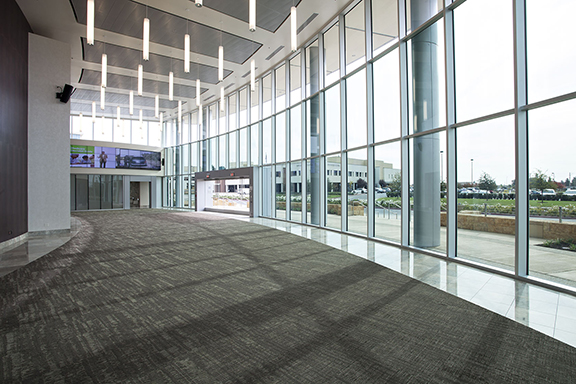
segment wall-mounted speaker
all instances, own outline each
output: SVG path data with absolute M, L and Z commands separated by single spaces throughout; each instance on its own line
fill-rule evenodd
M 57 92 L 56 94 L 56 98 L 58 98 L 61 102 L 66 103 L 68 102 L 71 96 L 74 92 L 75 90 L 71 85 L 67 84 L 66 83 L 63 89 L 61 88 L 63 87 L 56 87 L 62 92 Z

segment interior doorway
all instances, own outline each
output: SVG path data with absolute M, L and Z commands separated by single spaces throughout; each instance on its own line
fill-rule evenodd
M 130 208 L 150 208 L 150 193 L 151 187 L 150 182 L 130 182 Z
M 208 172 L 199 172 L 195 174 L 196 184 L 196 211 L 215 211 L 248 215 L 254 217 L 257 212 L 254 202 L 254 194 L 257 189 L 255 185 L 254 168 L 239 168 L 241 169 L 224 170 L 220 170 Z

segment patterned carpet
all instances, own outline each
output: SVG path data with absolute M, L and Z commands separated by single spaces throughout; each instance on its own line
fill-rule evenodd
M 81 232 L 62 248 L 0 279 L 1 301 L 0 334 L 0 382 L 134 383 L 351 383 L 553 383 L 573 383 L 576 377 L 576 349 L 496 314 L 373 263 L 313 241 L 270 228 L 200 213 L 185 213 L 154 210 L 75 213 L 82 223 Z

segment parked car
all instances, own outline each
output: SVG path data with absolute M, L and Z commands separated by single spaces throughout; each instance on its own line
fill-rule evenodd
M 576 196 L 576 189 L 570 189 L 566 190 L 563 194 L 565 196 Z
M 140 156 L 134 156 L 129 159 L 129 167 L 132 168 L 142 168 L 147 166 L 147 163 L 145 158 Z
M 556 192 L 552 189 L 544 189 L 542 193 L 543 198 L 547 200 L 552 200 L 556 198 Z

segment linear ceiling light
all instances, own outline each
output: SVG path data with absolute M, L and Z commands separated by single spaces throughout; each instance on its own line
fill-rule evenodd
M 101 71 L 102 77 L 101 82 L 101 86 L 105 88 L 107 85 L 107 56 L 106 54 L 102 54 L 102 67 Z
M 158 118 L 159 116 L 159 95 L 156 95 L 155 98 L 155 117 Z
M 220 89 L 220 111 L 223 112 L 225 111 L 225 100 L 224 93 L 224 89 L 223 85 Z
M 138 96 L 142 96 L 143 90 L 143 66 L 141 63 L 138 67 Z
M 103 111 L 105 108 L 105 88 L 103 87 L 101 87 L 101 94 L 100 107 Z
M 189 34 L 185 34 L 184 39 L 184 69 L 185 73 L 189 73 L 190 71 L 190 36 Z
M 253 32 L 256 30 L 256 0 L 250 0 L 249 5 L 249 30 Z
M 224 49 L 222 45 L 220 45 L 219 48 L 219 54 L 218 65 L 219 63 L 218 72 L 218 77 L 219 81 L 223 81 L 223 75 L 224 55 Z
M 94 0 L 87 0 L 87 44 L 90 45 L 94 45 L 94 23 L 95 17 Z
M 96 103 L 94 100 L 92 103 L 92 122 L 94 123 L 96 120 Z
M 203 1 L 201 0 L 195 0 L 195 5 L 198 7 L 202 7 L 203 3 Z
M 169 101 L 173 101 L 173 90 L 174 86 L 173 81 L 173 74 L 172 70 L 169 74 Z
M 197 106 L 201 106 L 201 102 L 200 98 L 201 90 L 200 85 L 201 87 L 200 81 L 198 78 L 196 81 L 196 104 Z
M 294 53 L 297 49 L 297 16 L 296 7 L 292 6 L 294 7 L 291 7 L 291 49 Z
M 150 22 L 148 18 L 144 18 L 143 25 L 143 60 L 148 61 L 149 59 L 149 34 Z
M 253 58 L 251 61 L 251 90 L 252 92 L 255 91 L 255 61 Z
M 134 99 L 134 93 L 131 89 L 129 99 L 129 114 L 132 115 L 133 115 Z
M 120 122 L 121 116 L 121 111 L 120 106 L 117 106 L 117 118 L 118 122 Z

